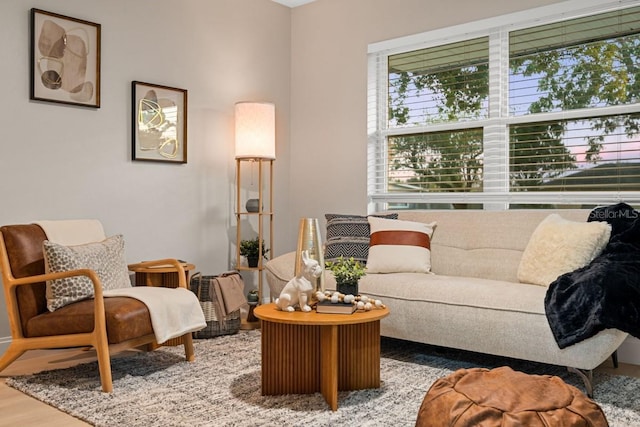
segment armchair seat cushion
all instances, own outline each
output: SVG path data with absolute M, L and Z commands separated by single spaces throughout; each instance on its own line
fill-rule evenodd
M 28 320 L 25 331 L 25 337 L 53 336 L 57 335 L 81 333 L 88 333 L 92 331 L 94 326 L 94 299 L 89 299 L 67 305 L 53 312 L 45 312 L 35 316 Z M 111 345 L 153 333 L 150 315 L 146 305 L 137 299 L 122 297 L 113 297 L 104 299 L 108 341 Z

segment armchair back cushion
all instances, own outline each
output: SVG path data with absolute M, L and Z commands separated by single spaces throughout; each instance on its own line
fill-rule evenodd
M 40 226 L 33 224 L 17 225 L 4 226 L 0 228 L 4 238 L 12 274 L 16 279 L 45 273 L 45 268 L 43 252 L 43 243 L 47 237 Z M 41 282 L 17 287 L 17 298 L 22 328 L 25 332 L 29 319 L 48 311 L 46 305 L 46 282 Z

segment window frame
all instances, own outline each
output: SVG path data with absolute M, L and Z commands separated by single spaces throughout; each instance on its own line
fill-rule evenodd
M 512 204 L 590 205 L 612 204 L 622 201 L 631 204 L 640 203 L 640 191 L 609 191 L 509 192 L 509 125 L 542 122 L 557 120 L 577 120 L 590 117 L 636 113 L 640 113 L 640 103 L 514 116 L 509 114 L 509 41 L 508 34 L 512 31 L 638 6 L 638 2 L 633 0 L 573 0 L 551 5 L 386 41 L 370 44 L 368 48 L 368 118 L 367 183 L 368 211 L 373 212 L 387 209 L 387 203 L 426 204 L 448 204 L 459 203 L 482 204 L 486 210 L 506 210 Z M 387 63 L 390 55 L 473 39 L 480 37 L 489 37 L 489 116 L 485 119 L 394 128 L 389 128 L 387 119 L 388 77 Z M 387 137 L 427 132 L 450 131 L 483 127 L 484 175 L 482 192 L 447 193 L 442 192 L 406 193 L 387 192 L 388 176 L 386 172 L 377 172 L 376 167 L 381 165 L 386 169 Z

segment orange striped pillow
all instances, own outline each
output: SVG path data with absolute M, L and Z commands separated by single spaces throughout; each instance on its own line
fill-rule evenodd
M 367 262 L 367 273 L 417 272 L 422 273 L 427 273 L 431 271 L 430 250 L 431 239 L 436 223 L 425 223 L 378 218 L 370 216 L 368 220 L 370 225 L 370 244 Z

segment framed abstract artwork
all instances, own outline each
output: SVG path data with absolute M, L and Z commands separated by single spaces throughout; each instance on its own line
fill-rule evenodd
M 187 90 L 136 81 L 132 81 L 132 160 L 157 161 L 179 163 L 187 163 Z
M 30 99 L 34 100 L 99 108 L 100 104 L 100 57 L 101 25 L 86 21 L 33 8 L 31 12 L 30 75 Z

